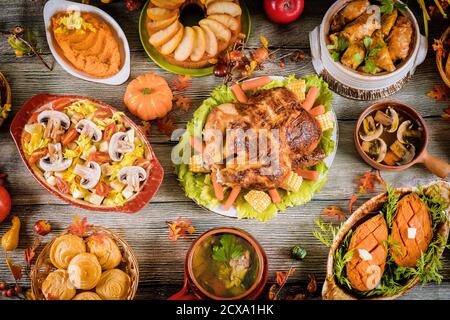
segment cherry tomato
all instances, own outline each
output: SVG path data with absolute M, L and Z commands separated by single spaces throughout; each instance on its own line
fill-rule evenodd
M 67 105 L 68 106 L 71 102 L 72 100 L 69 98 L 63 98 L 58 100 L 53 103 L 52 109 L 58 111 L 63 111 Z
M 106 127 L 104 131 L 103 136 L 104 140 L 109 142 L 112 136 L 117 130 L 117 126 L 113 123 L 112 123 L 107 126 Z
M 64 194 L 69 194 L 70 190 L 70 184 L 61 178 L 56 176 L 55 175 L 56 181 L 56 185 L 59 191 Z
M 144 168 L 145 169 L 146 169 L 151 165 L 151 161 L 152 160 L 148 159 L 140 158 L 142 159 L 137 159 L 134 164 L 136 166 L 140 166 Z
M 99 119 L 110 118 L 111 118 L 113 114 L 111 110 L 107 108 L 98 108 L 94 113 L 94 117 Z
M 63 146 L 65 146 L 67 145 L 78 137 L 78 133 L 74 127 L 73 127 L 69 129 L 64 135 L 61 142 Z
M 34 150 L 29 159 L 29 163 L 32 164 L 36 163 L 39 160 L 43 157 L 47 155 L 48 151 L 48 149 L 46 148 L 41 148 L 36 150 Z
M 264 0 L 264 9 L 269 19 L 273 22 L 280 24 L 288 24 L 298 19 L 302 13 L 304 8 L 304 0 Z
M 96 186 L 95 189 L 95 193 L 100 196 L 106 196 L 111 190 L 110 186 L 105 182 L 104 181 L 100 181 Z
M 98 152 L 93 152 L 89 154 L 88 161 L 93 161 L 99 163 L 107 163 L 111 161 L 112 161 L 108 153 L 104 152 L 96 151 Z

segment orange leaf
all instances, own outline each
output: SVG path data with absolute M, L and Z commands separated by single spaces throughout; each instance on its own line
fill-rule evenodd
M 188 112 L 191 107 L 191 105 L 192 99 L 179 94 L 175 95 L 174 96 L 174 102 L 176 106 L 181 108 L 186 112 Z
M 193 234 L 195 231 L 195 227 L 190 224 L 190 220 L 186 219 L 187 220 L 183 220 L 181 216 L 175 221 L 171 222 L 167 222 L 169 229 L 169 240 L 175 241 L 179 239 L 180 237 L 182 238 L 186 238 L 188 233 L 189 234 Z
M 104 243 L 105 235 L 101 233 L 96 233 L 92 235 L 91 236 L 92 240 L 93 239 L 100 244 L 103 244 Z
M 20 280 L 22 277 L 22 268 L 20 265 L 14 264 L 10 258 L 9 254 L 6 254 L 6 263 L 11 273 L 16 281 Z
M 149 121 L 143 121 L 142 120 L 141 125 L 138 126 L 140 130 L 141 130 L 143 134 L 147 136 L 150 135 L 151 131 L 151 125 Z
M 449 100 L 450 100 L 450 88 L 446 87 L 448 86 L 440 85 L 434 85 L 434 89 L 428 92 L 427 95 L 428 96 L 436 100 L 436 101 L 443 102 Z
M 158 126 L 159 131 L 170 138 L 172 133 L 174 130 L 174 119 L 169 116 L 165 116 L 165 117 L 157 119 L 156 122 L 157 128 Z
M 345 214 L 339 207 L 335 206 L 329 206 L 331 207 L 324 208 L 322 212 L 322 213 L 330 218 L 337 217 L 337 218 L 340 222 L 345 215 Z
M 40 238 L 36 236 L 32 247 L 27 248 L 24 250 L 25 260 L 28 268 L 29 267 L 31 266 L 31 263 L 36 253 L 36 251 L 40 244 Z
M 443 57 L 445 55 L 445 51 L 444 46 L 441 40 L 436 40 L 435 38 L 434 43 L 432 46 L 433 50 L 437 52 L 437 56 L 439 57 Z
M 276 283 L 280 286 L 280 290 L 282 288 L 287 281 L 291 275 L 295 273 L 296 269 L 292 267 L 289 267 L 291 268 L 287 271 L 285 271 L 279 272 L 281 271 L 276 272 Z
M 178 75 L 176 80 L 173 80 L 172 82 L 174 89 L 175 90 L 180 91 L 184 91 L 188 88 L 192 86 L 192 85 L 191 81 L 190 83 L 191 77 L 190 75 L 181 76 L 183 75 Z
M 375 187 L 377 183 L 379 183 L 385 187 L 385 183 L 379 171 L 373 172 L 368 171 L 364 173 L 363 177 L 361 178 L 356 179 L 356 181 L 359 185 L 358 188 L 358 192 L 363 194 L 366 193 L 371 192 L 371 193 L 375 191 Z
M 92 225 L 87 224 L 87 218 L 83 217 L 81 221 L 79 219 L 79 215 L 75 215 L 74 219 L 74 223 L 68 227 L 68 231 L 73 234 L 82 237 L 86 236 Z
M 353 194 L 349 202 L 349 213 L 352 214 L 353 210 L 353 206 L 354 204 L 357 200 L 357 196 L 354 194 Z

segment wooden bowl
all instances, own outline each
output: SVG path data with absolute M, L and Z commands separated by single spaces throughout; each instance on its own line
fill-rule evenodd
M 379 210 L 381 205 L 386 201 L 387 193 L 382 193 L 372 198 L 359 207 L 344 223 L 335 236 L 328 255 L 326 276 L 322 291 L 322 298 L 328 300 L 354 300 L 359 298 L 338 284 L 334 275 L 334 259 L 336 250 L 339 248 L 346 235 L 362 221 L 370 215 Z M 407 293 L 418 284 L 420 280 L 418 276 L 414 276 L 404 286 L 403 291 L 391 296 L 378 296 L 366 298 L 368 300 L 390 300 L 395 299 Z M 449 234 L 450 226 L 450 221 L 448 220 L 439 226 L 435 232 L 445 239 L 442 246 L 437 249 L 440 257 L 445 249 Z M 450 184 L 444 181 L 437 181 L 423 187 L 424 191 L 430 190 L 437 185 L 442 189 L 442 195 L 447 197 L 450 193 Z M 399 188 L 395 190 L 397 194 L 404 195 L 414 191 L 415 188 Z M 448 218 L 449 211 L 447 207 L 446 213 Z
M 109 229 L 102 227 L 95 226 L 90 228 L 88 235 L 91 235 L 97 233 L 102 233 L 114 240 L 120 249 L 122 256 L 122 261 L 117 268 L 125 272 L 130 276 L 131 282 L 130 290 L 127 295 L 126 300 L 133 300 L 137 291 L 139 280 L 139 266 L 137 258 L 132 248 L 124 239 Z M 50 261 L 50 249 L 56 238 L 70 232 L 65 231 L 52 239 L 44 248 L 40 253 L 30 274 L 31 280 L 31 289 L 35 300 L 46 300 L 42 292 L 41 287 L 44 280 L 45 280 L 49 273 L 57 269 Z
M 148 149 L 147 157 L 152 157 L 151 169 L 148 173 L 148 178 L 141 187 L 140 191 L 126 202 L 123 206 L 116 207 L 108 206 L 97 206 L 84 201 L 77 200 L 70 196 L 62 194 L 57 188 L 51 186 L 45 181 L 44 177 L 31 166 L 27 160 L 22 147 L 22 136 L 24 128 L 35 111 L 41 107 L 55 100 L 63 98 L 84 99 L 92 101 L 97 104 L 114 112 L 119 111 L 114 108 L 102 102 L 90 98 L 79 96 L 60 96 L 44 94 L 37 94 L 28 100 L 17 113 L 12 121 L 10 131 L 21 157 L 26 166 L 35 179 L 48 191 L 69 204 L 88 210 L 104 212 L 116 212 L 135 213 L 144 208 L 156 193 L 162 183 L 164 172 L 162 167 L 152 150 L 150 143 L 135 123 L 129 117 L 124 116 L 125 121 L 132 127 Z
M 450 86 L 450 78 L 446 75 L 445 70 L 446 59 L 448 59 L 450 54 L 448 51 L 446 56 L 441 56 L 443 55 L 436 54 L 436 62 L 440 75 L 442 79 L 449 88 Z M 444 44 L 450 37 L 450 25 L 442 35 L 440 39 Z
M 10 105 L 11 107 L 12 99 L 12 98 L 10 86 L 5 76 L 0 72 L 0 91 L 1 89 L 0 96 L 0 109 L 8 105 Z M 6 119 L 0 117 L 0 128 Z M 5 97 L 2 96 L 5 95 Z
M 177 293 L 169 298 L 167 300 L 202 300 L 206 299 L 221 300 L 255 300 L 262 292 L 268 279 L 268 261 L 267 256 L 264 250 L 257 240 L 253 238 L 250 234 L 243 230 L 236 228 L 229 228 L 225 227 L 212 229 L 199 236 L 192 244 L 186 256 L 185 262 L 184 285 L 182 289 Z M 192 264 L 193 256 L 195 251 L 201 243 L 201 242 L 209 237 L 218 234 L 233 234 L 246 240 L 254 249 L 259 261 L 259 270 L 255 281 L 251 287 L 245 292 L 239 296 L 228 298 L 219 297 L 212 294 L 207 291 L 199 284 L 194 275 Z
M 380 170 L 397 171 L 401 171 L 406 169 L 417 163 L 422 163 L 434 174 L 442 178 L 446 178 L 450 173 L 450 164 L 445 161 L 430 155 L 427 150 L 429 139 L 429 132 L 425 121 L 418 112 L 411 107 L 396 101 L 385 101 L 376 103 L 366 109 L 360 116 L 357 122 L 354 133 L 354 141 L 356 149 L 365 162 L 374 168 Z M 416 150 L 415 158 L 410 162 L 406 164 L 397 166 L 391 166 L 376 162 L 371 158 L 362 150 L 359 132 L 364 119 L 371 113 L 378 110 L 388 108 L 386 107 L 391 106 L 395 109 L 401 110 L 420 125 L 423 129 L 422 143 L 420 149 Z

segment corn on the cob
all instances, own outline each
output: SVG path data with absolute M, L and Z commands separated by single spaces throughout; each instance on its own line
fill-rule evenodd
M 327 112 L 327 113 L 320 115 L 316 116 L 316 118 L 320 124 L 321 128 L 322 126 L 322 131 L 324 131 L 333 128 L 334 126 L 333 118 L 331 112 Z
M 206 173 L 211 171 L 207 169 L 209 168 L 206 168 L 201 155 L 199 154 L 195 155 L 193 155 L 190 160 L 190 164 L 189 165 L 190 171 L 197 173 Z
M 300 101 L 301 102 L 303 102 L 305 100 L 305 96 L 306 86 L 305 81 L 301 79 L 297 80 L 296 80 L 288 84 L 286 87 L 294 93 Z
M 292 171 L 288 177 L 284 180 L 281 186 L 283 189 L 294 192 L 297 192 L 302 184 L 303 178 L 293 171 Z
M 267 209 L 267 208 L 271 203 L 271 197 L 266 193 L 262 191 L 254 190 L 249 191 L 244 197 L 245 200 L 257 211 L 261 213 L 262 212 Z

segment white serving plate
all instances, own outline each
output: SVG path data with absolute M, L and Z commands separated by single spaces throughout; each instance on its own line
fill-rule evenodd
M 119 85 L 127 81 L 130 75 L 130 51 L 127 39 L 123 31 L 117 22 L 107 13 L 94 6 L 62 0 L 50 0 L 45 4 L 43 14 L 46 32 L 46 36 L 49 47 L 55 59 L 62 68 L 73 76 L 89 81 L 112 85 Z M 121 70 L 116 74 L 107 78 L 100 78 L 94 77 L 73 67 L 73 66 L 60 52 L 58 45 L 54 39 L 51 30 L 51 18 L 55 13 L 68 10 L 69 9 L 84 12 L 94 13 L 104 20 L 112 29 L 116 34 L 123 61 Z
M 334 151 L 330 154 L 323 160 L 328 167 L 330 168 L 335 157 L 337 151 L 338 143 L 338 124 L 337 117 L 332 107 L 330 112 L 331 112 L 333 116 L 334 126 L 333 130 L 332 139 L 334 142 Z M 199 205 L 215 213 L 225 216 L 234 218 L 238 218 L 238 213 L 236 207 L 232 206 L 228 211 L 225 211 L 221 205 L 214 207 L 206 207 Z M 280 76 L 269 76 L 273 80 L 284 79 L 284 77 Z M 323 176 L 323 173 L 319 178 L 320 180 Z
M 410 9 L 406 7 L 405 14 L 412 22 L 414 30 L 411 52 L 408 58 L 398 66 L 396 70 L 390 73 L 385 73 L 378 75 L 368 75 L 357 72 L 333 60 L 330 54 L 325 40 L 330 30 L 330 24 L 332 17 L 338 13 L 350 0 L 338 0 L 330 7 L 324 16 L 321 24 L 312 30 L 309 35 L 310 45 L 313 65 L 316 72 L 323 75 L 325 73 L 330 76 L 334 81 L 332 82 L 328 81 L 331 88 L 337 93 L 347 97 L 359 100 L 373 100 L 385 97 L 398 91 L 414 73 L 417 66 L 421 64 L 425 59 L 428 47 L 427 39 L 420 32 L 419 24 Z

